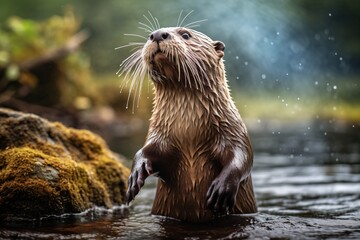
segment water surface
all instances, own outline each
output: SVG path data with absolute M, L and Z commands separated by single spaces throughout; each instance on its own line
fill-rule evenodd
M 360 126 L 356 124 L 337 123 L 332 121 L 316 121 L 314 122 L 288 126 L 270 124 L 266 126 L 250 126 L 250 130 L 255 152 L 255 161 L 253 173 L 254 186 L 259 210 L 259 214 L 248 216 L 233 216 L 222 218 L 207 224 L 189 224 L 179 221 L 150 215 L 151 206 L 155 194 L 156 178 L 148 179 L 146 185 L 130 208 L 121 206 L 110 210 L 98 208 L 90 210 L 82 214 L 48 218 L 40 221 L 13 223 L 3 223 L 0 227 L 0 239 L 166 239 L 352 239 L 360 239 Z M 112 145 L 124 145 L 120 141 Z

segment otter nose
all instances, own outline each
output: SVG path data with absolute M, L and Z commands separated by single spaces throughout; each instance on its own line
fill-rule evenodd
M 154 31 L 156 32 L 151 33 L 150 38 L 151 41 L 154 41 L 159 42 L 164 40 L 168 38 L 169 38 L 169 33 L 166 32 L 166 31 L 159 29 L 161 30 Z

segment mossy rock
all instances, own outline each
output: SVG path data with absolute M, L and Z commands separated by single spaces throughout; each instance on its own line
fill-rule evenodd
M 0 108 L 0 219 L 19 218 L 38 218 L 50 215 L 58 215 L 66 213 L 78 213 L 95 206 L 102 206 L 107 208 L 124 203 L 124 199 L 129 171 L 121 162 L 120 157 L 110 151 L 102 139 L 89 131 L 68 128 L 60 123 L 53 123 L 32 114 L 27 114 Z

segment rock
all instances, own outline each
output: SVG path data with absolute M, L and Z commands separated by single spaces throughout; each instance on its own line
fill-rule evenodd
M 0 219 L 19 218 L 38 218 L 50 215 L 58 215 L 66 213 L 79 213 L 95 206 L 102 206 L 107 208 L 124 203 L 124 199 L 129 171 L 121 162 L 121 158 L 110 151 L 102 139 L 89 131 L 68 128 L 60 123 L 53 123 L 37 116 L 0 108 Z

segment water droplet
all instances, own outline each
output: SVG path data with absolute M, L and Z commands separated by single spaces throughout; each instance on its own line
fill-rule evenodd
M 309 126 L 306 128 L 309 130 L 311 130 L 311 127 Z
M 300 101 L 300 97 L 298 97 L 297 100 Z
M 280 35 L 280 32 L 276 32 L 277 35 Z
M 283 99 L 280 101 L 285 102 L 285 100 Z
M 286 76 L 290 75 L 288 74 L 290 73 L 286 73 Z
M 336 90 L 337 88 L 336 84 L 335 86 L 334 84 L 333 89 Z
M 239 56 L 234 57 L 238 60 L 239 58 Z
M 337 107 L 335 106 L 333 106 L 333 111 L 336 111 L 337 109 Z
M 247 67 L 248 63 L 247 60 L 246 62 L 245 60 L 244 65 L 246 65 Z
M 261 123 L 261 119 L 258 119 L 257 122 L 260 123 Z
M 316 84 L 314 85 L 318 85 L 318 81 L 313 82 Z
M 273 43 L 271 40 L 270 45 L 274 45 L 274 41 Z
M 336 57 L 338 53 L 336 52 L 334 54 Z
M 340 57 L 339 60 L 342 61 L 343 59 L 343 57 Z
M 325 137 L 327 134 L 327 132 L 324 132 Z
M 261 77 L 262 79 L 266 79 L 266 75 L 264 74 L 262 74 Z
M 330 18 L 332 15 L 331 13 L 328 14 Z

